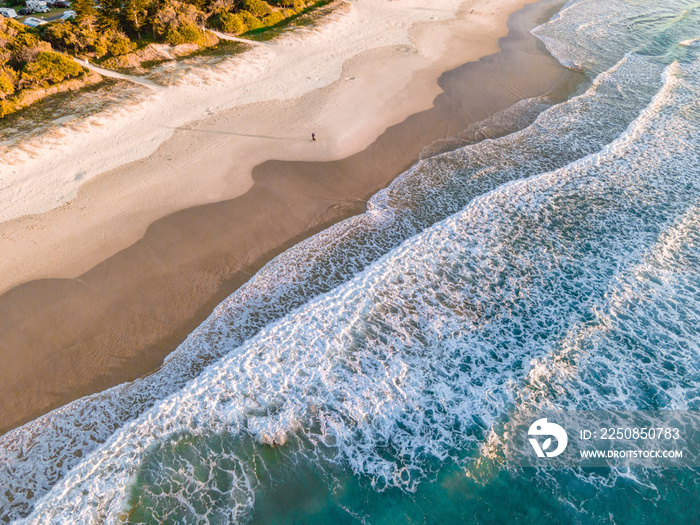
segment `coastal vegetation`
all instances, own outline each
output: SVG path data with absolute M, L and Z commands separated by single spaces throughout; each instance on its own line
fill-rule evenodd
M 0 17 L 0 118 L 42 97 L 41 92 L 57 92 L 56 85 L 71 88 L 82 87 L 86 83 L 75 80 L 96 77 L 74 61 L 70 56 L 79 56 L 97 61 L 104 66 L 144 73 L 143 65 L 156 62 L 154 54 L 175 57 L 218 45 L 219 39 L 206 29 L 211 28 L 235 35 L 243 35 L 283 25 L 309 10 L 330 3 L 328 0 L 103 0 L 98 5 L 94 0 L 74 0 L 70 8 L 75 12 L 74 19 L 59 19 L 33 29 L 10 19 Z M 153 44 L 169 46 L 170 52 L 153 52 Z
M 74 20 L 55 22 L 42 27 L 41 37 L 63 51 L 99 58 L 124 55 L 152 43 L 163 43 L 172 45 L 193 44 L 204 46 L 212 44 L 205 30 L 206 26 L 239 35 L 251 31 L 276 25 L 297 14 L 314 2 L 307 0 L 104 0 L 98 10 L 92 0 L 75 0 L 71 8 L 77 13 Z
M 35 32 L 12 20 L 0 17 L 0 117 L 27 105 L 37 98 L 37 92 L 45 91 L 66 81 L 87 77 L 89 72 L 64 54 L 55 52 L 50 43 L 41 39 Z

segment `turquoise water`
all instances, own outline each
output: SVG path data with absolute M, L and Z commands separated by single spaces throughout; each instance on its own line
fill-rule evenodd
M 528 471 L 511 467 L 504 462 L 503 424 L 517 411 L 547 409 L 699 409 L 700 401 L 700 28 L 700 2 L 602 1 L 570 1 L 558 16 L 534 32 L 563 64 L 585 70 L 591 82 L 578 96 L 544 111 L 530 127 L 496 140 L 488 140 L 421 161 L 372 199 L 366 214 L 341 223 L 281 255 L 215 311 L 170 358 L 159 374 L 79 401 L 2 437 L 3 516 L 32 522 L 315 523 L 627 523 L 698 523 L 700 479 L 692 469 Z

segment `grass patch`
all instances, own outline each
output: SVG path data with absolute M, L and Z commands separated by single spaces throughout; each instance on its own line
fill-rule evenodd
M 271 26 L 263 27 L 246 32 L 240 35 L 243 38 L 259 41 L 266 41 L 274 38 L 290 28 L 297 27 L 307 27 L 312 25 L 320 18 L 331 11 L 331 9 L 324 10 L 320 10 L 320 8 L 328 6 L 334 2 L 334 0 L 320 0 L 306 7 L 298 13 L 287 18 Z
M 68 8 L 50 8 L 50 11 L 47 13 L 35 13 L 28 15 L 24 15 L 18 16 L 14 20 L 19 22 L 23 22 L 26 18 L 31 17 L 38 18 L 47 22 L 57 21 L 63 14 L 66 11 L 72 10 L 70 7 Z M 25 6 L 19 5 L 12 8 L 17 11 Z
M 244 51 L 250 47 L 242 43 L 220 39 L 219 43 L 214 45 L 203 48 L 188 55 L 177 57 L 177 61 L 186 59 L 204 57 L 206 58 L 211 57 L 223 57 L 238 54 Z
M 123 81 L 116 80 L 108 78 L 94 84 L 90 84 L 78 89 L 56 93 L 7 115 L 0 120 L 0 137 L 5 138 L 5 132 L 9 129 L 12 134 L 41 131 L 54 120 L 73 115 L 82 116 L 89 114 L 91 104 L 86 103 L 88 99 L 104 99 L 103 94 L 110 88 Z

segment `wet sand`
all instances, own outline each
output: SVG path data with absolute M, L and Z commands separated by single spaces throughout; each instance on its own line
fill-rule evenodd
M 153 222 L 140 239 L 74 278 L 37 279 L 14 287 L 0 296 L 0 357 L 5 367 L 0 389 L 0 432 L 6 431 L 77 398 L 141 376 L 158 368 L 164 358 L 223 300 L 275 255 L 335 222 L 365 210 L 365 200 L 418 160 L 420 149 L 436 140 L 448 137 L 522 99 L 545 94 L 563 98 L 580 77 L 560 66 L 528 31 L 551 13 L 529 6 L 510 19 L 510 35 L 499 43 L 503 51 L 439 75 L 438 85 L 444 91 L 434 99 L 432 108 L 415 114 L 383 131 L 368 147 L 343 159 L 314 162 L 270 159 L 254 167 L 250 189 L 232 199 L 181 210 Z M 137 164 L 143 167 L 200 141 L 224 141 L 236 133 L 220 123 L 233 121 L 241 111 L 240 107 L 187 127 L 149 159 Z M 261 135 L 261 148 L 276 135 Z M 321 144 L 326 139 L 323 128 L 317 133 Z M 429 81 L 416 74 L 412 81 Z M 458 39 L 449 45 L 460 46 Z

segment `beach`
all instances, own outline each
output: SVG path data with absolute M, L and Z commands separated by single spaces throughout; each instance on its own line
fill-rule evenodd
M 528 32 L 552 14 L 543 9 L 531 9 L 513 21 L 510 38 L 498 43 L 508 33 L 508 17 L 526 4 L 521 1 L 442 2 L 419 14 L 419 2 L 396 2 L 379 10 L 377 1 L 364 0 L 340 5 L 332 19 L 311 33 L 257 46 L 238 59 L 259 72 L 252 83 L 239 75 L 240 93 L 217 109 L 214 104 L 195 120 L 196 110 L 158 114 L 141 107 L 135 116 L 159 131 L 146 141 L 125 116 L 111 135 L 109 126 L 103 126 L 91 143 L 90 134 L 46 159 L 15 160 L 17 169 L 43 170 L 42 162 L 53 165 L 48 173 L 86 171 L 93 175 L 39 200 L 37 210 L 7 209 L 0 242 L 0 355 L 7 367 L 0 389 L 0 433 L 74 400 L 150 373 L 227 297 L 277 254 L 330 225 L 365 210 L 367 199 L 416 162 L 422 149 L 527 98 L 551 95 L 555 102 L 566 96 L 579 77 L 560 66 Z M 82 146 L 87 167 L 76 166 L 77 144 Z M 303 82 L 285 82 L 285 74 L 308 79 Z M 124 138 L 124 153 L 118 154 L 119 139 Z M 167 98 L 168 88 L 152 95 Z
M 39 117 L 35 135 L 14 145 L 15 189 L 45 185 L 43 212 L 2 224 L 27 224 L 2 242 L 25 250 L 22 265 L 6 260 L 7 289 L 0 294 L 0 357 L 3 361 L 0 450 L 0 521 L 28 523 L 238 523 L 288 525 L 435 523 L 698 523 L 698 501 L 700 346 L 700 7 L 683 0 L 545 0 L 536 4 L 484 3 L 420 3 L 357 0 L 318 23 L 232 57 L 168 63 L 145 78 L 158 86 L 129 86 L 129 78 L 105 83 L 119 93 L 83 126 L 72 118 L 62 137 Z M 21 149 L 52 143 L 56 167 L 36 171 L 35 185 L 21 183 Z M 76 176 L 61 159 L 82 144 L 86 164 Z M 255 59 L 274 59 L 238 86 L 237 69 L 255 70 Z M 111 96 L 104 87 L 87 93 L 92 103 Z M 49 162 L 38 147 L 31 162 Z

